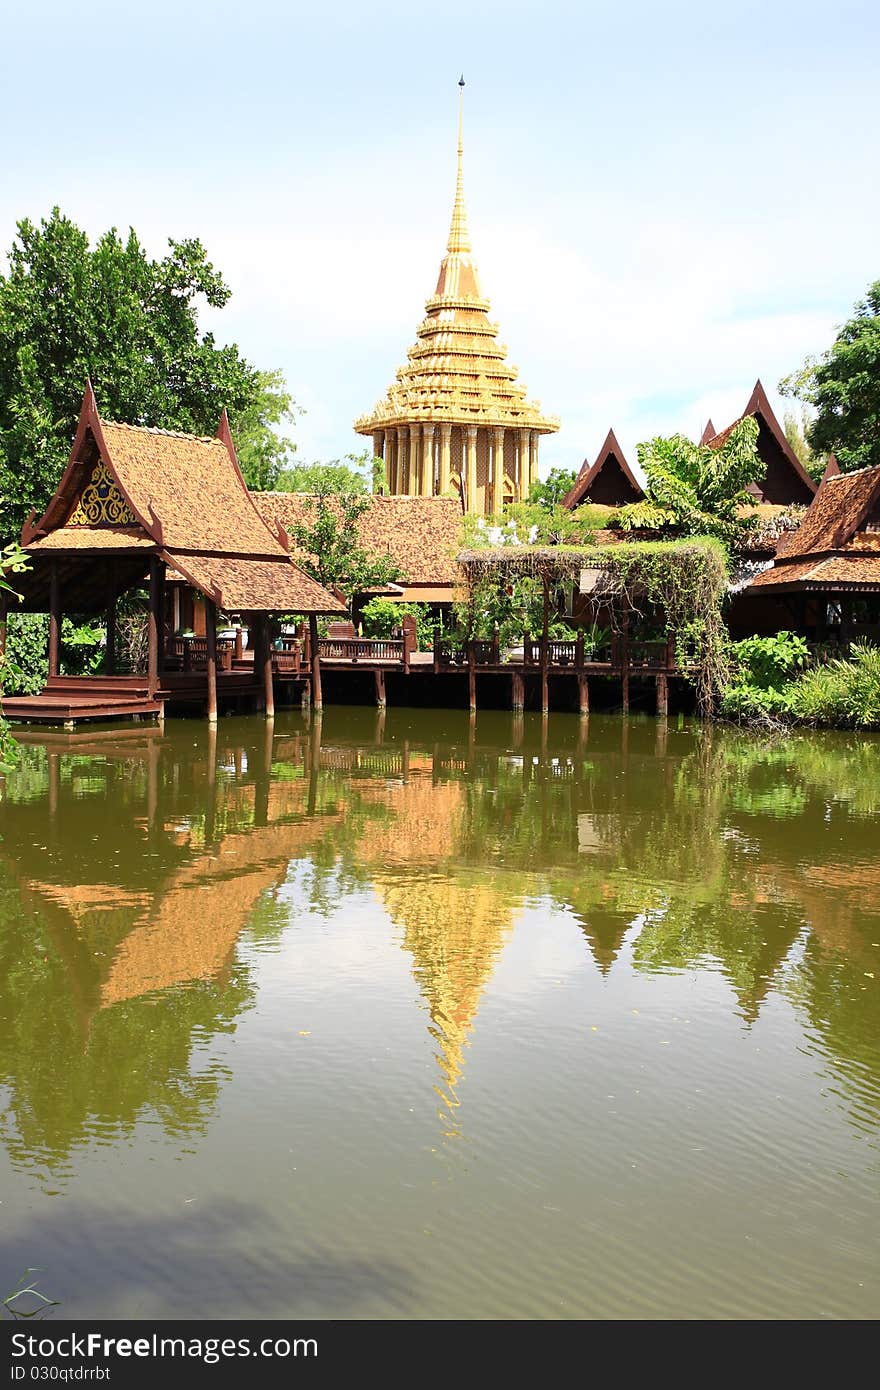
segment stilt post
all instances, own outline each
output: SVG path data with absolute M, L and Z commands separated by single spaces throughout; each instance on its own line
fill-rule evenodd
M 309 617 L 309 627 L 311 658 L 312 682 L 312 702 L 315 710 L 322 710 L 323 706 L 319 649 L 319 642 L 317 626 L 317 615 L 313 612 Z
M 475 645 L 474 641 L 472 638 L 468 643 L 468 670 L 469 692 L 469 708 L 472 713 L 476 711 L 477 706 L 476 695 Z
M 656 705 L 656 712 L 658 717 L 666 718 L 668 714 L 668 679 L 665 673 L 657 674 L 656 681 L 656 692 L 657 696 Z
M 49 643 L 48 650 L 48 675 L 50 679 L 58 676 L 60 671 L 60 649 L 61 615 L 60 589 L 57 562 L 53 562 L 50 571 Z
M 514 671 L 511 678 L 512 684 L 512 707 L 514 711 L 522 711 L 524 708 L 525 690 L 524 683 L 524 678 L 521 672 Z
M 216 637 L 217 611 L 214 601 L 206 597 L 205 604 L 206 630 L 207 705 L 207 716 L 209 724 L 216 724 L 218 716 L 217 685 L 217 660 Z
M 376 699 L 377 706 L 382 710 L 386 707 L 385 671 L 381 669 L 376 669 L 374 673 L 375 677 Z
M 270 618 L 266 615 L 262 618 L 263 634 L 262 652 L 263 660 L 263 677 L 265 712 L 267 719 L 273 719 L 275 715 L 275 710 L 270 623 Z
M 578 684 L 579 714 L 586 717 L 589 713 L 589 686 L 588 677 L 582 673 L 577 676 Z

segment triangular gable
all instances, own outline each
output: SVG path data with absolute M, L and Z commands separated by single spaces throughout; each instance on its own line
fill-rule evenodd
M 834 475 L 822 483 L 798 530 L 785 538 L 778 551 L 778 559 L 790 561 L 808 555 L 822 555 L 843 549 L 874 515 L 880 503 L 880 465 L 853 473 Z
M 756 418 L 759 429 L 757 448 L 759 456 L 765 464 L 765 475 L 749 488 L 759 501 L 776 505 L 809 504 L 816 492 L 816 486 L 796 455 L 774 413 L 762 384 L 759 378 L 741 416 L 713 437 L 702 441 L 712 448 L 719 448 L 726 442 L 736 425 L 749 416 Z
M 88 379 L 83 395 L 77 429 L 65 471 L 42 518 L 36 524 L 31 513 L 22 530 L 21 542 L 23 546 L 66 525 L 97 527 L 139 527 L 151 539 L 161 544 L 161 531 L 135 507 L 114 467 L 105 439 L 92 385 Z
M 716 436 L 717 432 L 710 416 L 707 422 L 700 439 L 700 444 L 704 446 L 708 444 Z
M 588 467 L 586 460 L 573 487 L 563 500 L 562 505 L 571 510 L 586 501 L 597 504 L 616 507 L 643 500 L 644 493 L 627 462 L 611 428 L 592 467 Z

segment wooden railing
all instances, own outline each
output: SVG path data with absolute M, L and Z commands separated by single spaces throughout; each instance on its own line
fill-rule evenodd
M 607 667 L 616 671 L 639 669 L 670 671 L 675 669 L 675 646 L 673 638 L 666 641 L 637 641 L 620 634 L 598 647 L 588 647 L 582 632 L 572 639 L 549 639 L 547 643 L 546 662 L 548 669 L 577 671 L 597 667 Z M 474 640 L 460 644 L 437 638 L 434 645 L 434 671 L 446 668 L 490 667 L 504 664 L 511 667 L 540 668 L 544 665 L 543 640 L 524 634 L 522 646 L 508 649 L 502 654 L 498 640 Z
M 326 637 L 319 640 L 318 648 L 320 659 L 343 660 L 356 664 L 360 662 L 379 662 L 400 664 L 405 671 L 409 669 L 410 646 L 404 639 L 374 639 Z
M 283 635 L 275 640 L 271 652 L 272 669 L 274 673 L 280 677 L 290 676 L 298 674 L 302 668 L 303 662 L 303 645 L 299 638 Z
M 165 664 L 167 669 L 174 669 L 187 672 L 207 670 L 207 638 L 174 636 L 166 641 L 165 654 Z M 231 671 L 236 644 L 234 638 L 216 638 L 217 666 L 220 671 Z

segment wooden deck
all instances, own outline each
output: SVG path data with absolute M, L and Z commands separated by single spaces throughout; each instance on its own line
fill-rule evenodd
M 477 677 L 506 677 L 510 683 L 510 707 L 523 710 L 529 689 L 543 711 L 550 710 L 550 678 L 575 677 L 581 714 L 589 712 L 591 678 L 619 680 L 622 710 L 629 711 L 630 680 L 653 682 L 656 688 L 656 712 L 667 714 L 669 681 L 687 675 L 676 666 L 671 642 L 636 642 L 617 638 L 605 651 L 585 651 L 584 639 L 542 642 L 526 637 L 519 647 L 501 651 L 498 641 L 471 641 L 456 647 L 439 640 L 431 652 L 414 652 L 398 640 L 322 639 L 319 645 L 320 667 L 329 675 L 371 673 L 374 679 L 376 704 L 386 704 L 386 677 L 396 674 L 405 678 L 459 677 L 467 681 L 468 707 L 477 708 Z M 84 723 L 162 718 L 166 709 L 208 706 L 208 675 L 196 654 L 178 662 L 178 669 L 161 671 L 153 692 L 145 676 L 54 677 L 38 696 L 7 698 L 2 708 L 9 721 L 73 728 Z M 266 688 L 254 668 L 252 653 L 234 652 L 230 646 L 216 672 L 217 708 L 241 712 L 265 709 Z M 306 702 L 311 698 L 313 681 L 308 646 L 287 638 L 272 653 L 273 685 L 289 699 L 297 694 Z
M 163 702 L 155 695 L 151 695 L 147 681 L 143 676 L 81 677 L 59 676 L 49 680 L 40 694 L 26 697 L 9 697 L 3 700 L 3 716 L 10 721 L 72 727 L 82 723 L 123 719 L 157 718 L 162 714 Z

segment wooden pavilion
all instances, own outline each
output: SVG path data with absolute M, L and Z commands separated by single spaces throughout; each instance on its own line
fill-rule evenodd
M 792 624 L 812 640 L 845 644 L 860 637 L 880 637 L 880 465 L 847 474 L 827 474 L 798 530 L 781 538 L 774 565 L 755 578 L 743 596 L 753 604 L 754 631 L 774 631 Z
M 583 503 L 589 503 L 618 507 L 639 501 L 644 498 L 644 492 L 627 461 L 612 429 L 610 429 L 597 458 L 591 466 L 585 458 L 574 485 L 563 499 L 563 506 L 572 511 Z
M 67 467 L 42 519 L 25 524 L 21 541 L 32 565 L 18 580 L 22 611 L 50 613 L 48 682 L 41 695 L 4 701 L 6 718 L 68 724 L 86 720 L 162 714 L 167 702 L 203 702 L 210 720 L 216 720 L 219 702 L 274 710 L 273 675 L 278 674 L 269 635 L 271 614 L 304 614 L 310 622 L 309 667 L 294 654 L 288 674 L 321 703 L 317 614 L 344 615 L 344 604 L 292 563 L 286 530 L 270 528 L 256 509 L 239 468 L 225 411 L 214 439 L 102 420 L 89 382 L 84 392 L 79 423 Z M 65 677 L 60 674 L 62 612 L 107 615 L 106 672 L 100 677 Z M 148 659 L 146 676 L 117 674 L 114 663 L 117 598 L 147 583 L 149 591 Z M 241 613 L 254 639 L 247 654 L 230 639 L 220 648 L 216 633 L 219 611 Z M 178 635 L 192 600 L 204 605 L 204 638 L 185 641 Z

